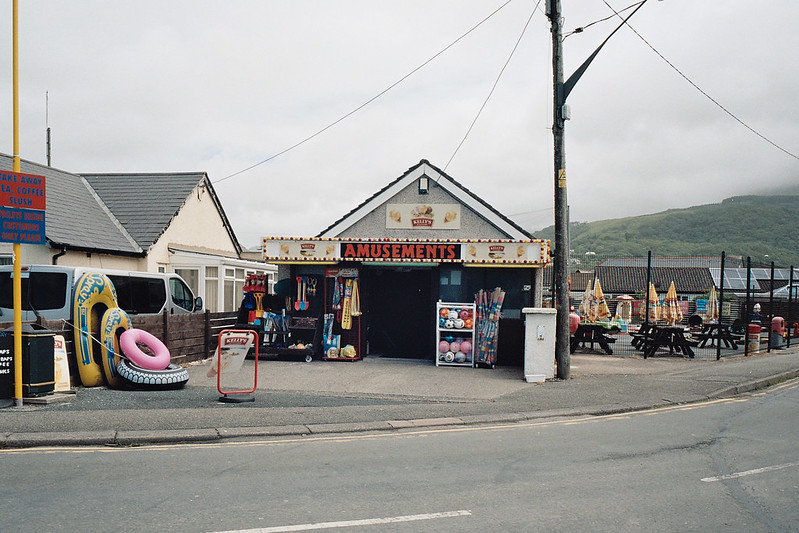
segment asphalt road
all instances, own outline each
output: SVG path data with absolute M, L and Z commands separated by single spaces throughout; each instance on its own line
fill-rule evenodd
M 16 531 L 249 531 L 345 530 L 350 531 L 715 531 L 795 531 L 799 518 L 799 453 L 794 443 L 799 442 L 799 381 L 794 380 L 765 391 L 740 397 L 628 414 L 540 420 L 504 425 L 415 429 L 401 432 L 295 437 L 197 445 L 0 450 L 0 475 L 7 497 L 0 499 L 3 530 Z

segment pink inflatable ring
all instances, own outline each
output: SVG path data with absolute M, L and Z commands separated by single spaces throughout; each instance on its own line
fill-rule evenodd
M 123 332 L 120 337 L 119 344 L 124 355 L 132 362 L 142 368 L 150 370 L 162 370 L 167 368 L 170 363 L 170 354 L 166 346 L 157 338 L 148 332 L 140 329 L 131 328 Z M 148 355 L 139 348 L 137 343 L 145 345 L 153 352 L 153 356 Z

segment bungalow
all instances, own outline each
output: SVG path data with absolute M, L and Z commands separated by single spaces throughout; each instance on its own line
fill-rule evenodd
M 202 172 L 127 174 L 77 174 L 22 160 L 21 173 L 45 176 L 46 192 L 45 231 L 46 245 L 21 244 L 21 260 L 23 264 L 56 264 L 154 272 L 175 272 L 185 279 L 196 295 L 203 298 L 205 308 L 213 312 L 235 310 L 240 300 L 246 276 L 252 274 L 267 274 L 272 282 L 277 268 L 262 262 L 242 259 L 243 251 L 206 173 Z M 11 243 L 0 243 L 0 265 L 13 263 L 13 248 Z M 10 171 L 13 167 L 13 157 L 0 153 L 0 170 Z

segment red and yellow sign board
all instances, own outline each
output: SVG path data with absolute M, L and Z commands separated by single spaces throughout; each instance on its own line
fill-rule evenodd
M 45 215 L 46 203 L 45 176 L 40 176 L 0 170 L 0 242 L 7 242 L 33 244 L 45 244 Z
M 299 263 L 314 262 L 333 263 L 349 261 L 398 263 L 462 263 L 466 265 L 545 266 L 549 261 L 550 241 L 545 239 L 519 240 L 488 239 L 331 239 L 274 238 L 267 237 L 262 241 L 262 254 L 265 261 L 276 263 Z

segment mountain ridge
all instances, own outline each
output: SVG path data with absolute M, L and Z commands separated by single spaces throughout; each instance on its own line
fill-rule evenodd
M 718 203 L 671 209 L 657 213 L 588 222 L 573 222 L 569 224 L 571 250 L 576 258 L 593 251 L 597 256 L 645 256 L 650 249 L 654 256 L 719 256 L 723 250 L 728 255 L 750 256 L 754 265 L 766 265 L 773 261 L 779 266 L 799 265 L 799 199 L 798 195 L 764 196 L 750 195 L 729 197 Z M 535 232 L 536 237 L 554 239 L 554 225 Z

